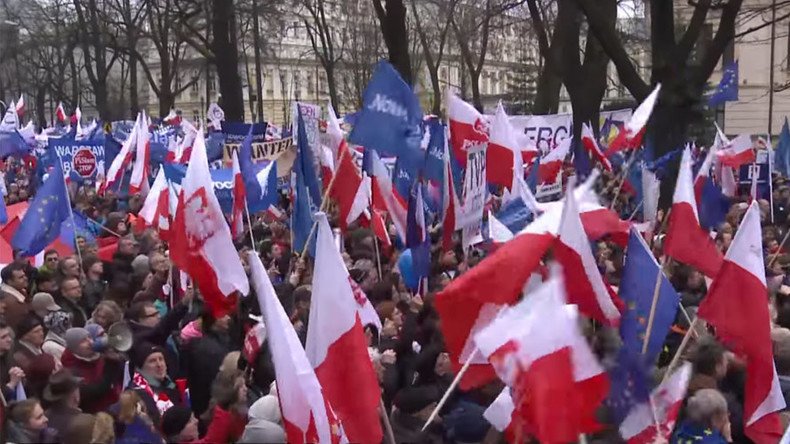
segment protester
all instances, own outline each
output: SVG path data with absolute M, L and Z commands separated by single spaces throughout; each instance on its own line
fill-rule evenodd
M 168 376 L 168 372 L 164 350 L 160 347 L 148 342 L 140 342 L 135 344 L 132 353 L 135 372 L 132 377 L 131 386 L 145 405 L 151 419 L 156 426 L 160 423 L 161 415 L 174 406 L 183 404 L 182 397 L 176 385 Z
M 67 345 L 64 337 L 67 331 L 72 327 L 71 322 L 71 316 L 64 311 L 52 311 L 45 316 L 43 324 L 47 331 L 42 347 L 43 352 L 51 356 L 60 362 Z
M 730 431 L 730 421 L 728 416 L 727 403 L 723 396 L 716 389 L 702 389 L 690 397 L 686 409 L 688 413 L 688 419 L 680 425 L 678 430 L 673 438 L 673 443 L 697 442 L 707 444 L 733 442 Z
M 286 438 L 282 423 L 282 419 L 276 389 L 265 396 L 259 399 L 251 405 L 248 412 L 249 419 L 239 443 L 253 443 L 268 442 L 273 443 L 286 442 Z
M 162 415 L 161 425 L 161 429 L 167 444 L 199 444 L 202 442 L 198 440 L 198 422 L 190 408 L 179 406 L 173 406 Z M 274 441 L 264 441 L 268 443 Z
M 56 443 L 55 431 L 48 426 L 48 420 L 38 400 L 34 398 L 31 398 L 9 405 L 8 441 L 19 444 L 36 443 Z
M 43 322 L 47 315 L 51 312 L 56 312 L 61 310 L 61 307 L 54 302 L 54 299 L 50 293 L 40 292 L 34 295 L 31 301 L 31 307 L 35 315 Z
M 66 276 L 61 280 L 60 287 L 60 297 L 56 300 L 62 309 L 71 315 L 72 325 L 76 327 L 84 327 L 88 318 L 85 311 L 82 306 L 82 285 L 78 277 Z
M 67 369 L 63 369 L 51 375 L 43 393 L 43 400 L 49 405 L 45 413 L 49 421 L 49 427 L 53 428 L 61 439 L 65 439 L 68 430 L 70 425 L 76 416 L 80 415 L 81 411 L 79 407 L 80 403 L 80 379 L 73 376 L 71 372 Z
M 16 399 L 16 392 L 17 386 L 21 383 L 25 376 L 24 371 L 14 363 L 12 350 L 14 342 L 13 339 L 13 331 L 11 327 L 0 320 L 0 387 L 6 400 L 12 400 Z
M 214 383 L 211 390 L 212 395 L 208 409 L 204 416 L 204 420 L 208 424 L 206 433 L 203 439 L 207 442 L 216 443 L 230 443 L 238 441 L 245 429 L 247 422 L 248 409 L 247 400 L 247 388 L 241 372 L 236 372 L 221 373 Z
M 34 358 L 43 354 L 42 348 L 45 338 L 44 328 L 40 320 L 34 316 L 28 316 L 22 320 L 16 329 L 17 340 L 13 355 L 15 364 L 23 369 L 29 366 Z
M 67 346 L 62 359 L 64 368 L 71 370 L 74 375 L 82 379 L 80 386 L 81 399 L 80 408 L 87 413 L 95 413 L 105 410 L 118 400 L 118 396 L 121 390 L 122 376 L 122 362 L 116 357 L 94 351 L 90 333 L 83 328 L 75 327 L 66 331 L 65 338 Z
M 211 385 L 219 371 L 220 364 L 225 356 L 233 350 L 228 333 L 230 318 L 229 314 L 218 318 L 207 312 L 202 315 L 202 322 L 203 336 L 190 342 L 184 351 L 184 360 L 186 368 L 186 374 L 189 385 L 192 407 L 198 417 L 208 410 L 211 397 Z
M 27 301 L 28 281 L 25 266 L 15 262 L 3 268 L 0 272 L 0 278 L 2 278 L 2 284 L 0 284 L 0 294 L 3 298 L 5 307 L 4 311 L 4 315 L 6 323 L 16 330 L 17 326 L 28 316 L 31 308 Z

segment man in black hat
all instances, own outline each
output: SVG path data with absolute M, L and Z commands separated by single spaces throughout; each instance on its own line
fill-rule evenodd
M 69 369 L 63 369 L 52 374 L 49 379 L 48 383 L 43 392 L 43 398 L 49 407 L 46 411 L 45 414 L 49 420 L 49 426 L 55 429 L 58 433 L 58 437 L 63 437 L 66 431 L 74 418 L 82 412 L 79 408 L 80 398 L 80 393 L 79 386 L 81 379 L 73 375 Z

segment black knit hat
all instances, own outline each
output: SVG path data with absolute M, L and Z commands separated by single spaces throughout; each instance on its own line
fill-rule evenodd
M 21 339 L 28 333 L 36 328 L 36 327 L 41 326 L 43 327 L 40 319 L 36 316 L 29 315 L 24 317 L 21 321 L 17 326 L 16 331 L 16 337 Z
M 137 368 L 142 368 L 146 360 L 151 354 L 159 352 L 164 356 L 165 352 L 163 348 L 148 342 L 141 342 L 133 345 L 130 356 L 132 360 L 132 364 Z
M 175 405 L 164 412 L 161 419 L 161 431 L 165 438 L 175 437 L 177 435 L 185 428 L 191 418 L 192 412 L 190 408 L 178 405 Z

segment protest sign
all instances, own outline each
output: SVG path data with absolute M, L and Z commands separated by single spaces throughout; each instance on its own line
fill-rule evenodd
M 487 188 L 486 183 L 486 162 L 485 149 L 470 149 L 467 154 L 467 168 L 466 168 L 461 199 L 462 203 L 456 216 L 457 222 L 457 226 L 463 230 L 462 235 L 462 241 L 465 249 L 472 244 L 473 239 L 479 234 L 485 205 Z
M 266 142 L 265 139 L 266 127 L 265 123 L 253 124 L 252 140 L 252 158 L 253 162 L 258 162 L 264 160 L 276 160 L 285 152 L 292 148 L 293 144 L 293 138 L 288 138 Z M 225 136 L 222 158 L 225 165 L 230 165 L 232 158 L 232 153 L 238 150 L 240 145 L 249 132 L 250 124 L 234 122 L 225 122 L 223 125 Z
M 64 173 L 69 177 L 79 180 L 92 180 L 96 178 L 97 172 L 104 169 L 105 159 L 105 148 L 104 141 L 77 141 L 66 138 L 50 138 L 48 142 L 49 150 L 54 153 L 60 160 Z
M 539 115 L 518 115 L 510 116 L 510 121 L 511 125 L 525 135 L 527 139 L 528 146 L 534 146 L 544 153 L 556 147 L 564 139 L 573 135 L 573 117 L 571 113 L 563 114 Z M 624 122 L 628 120 L 632 113 L 632 109 L 622 109 L 624 110 L 604 111 L 600 113 L 601 122 L 608 120 L 614 122 Z
M 749 164 L 740 165 L 738 176 L 739 189 L 742 194 L 749 194 L 751 190 L 752 180 L 756 175 L 758 198 L 764 198 L 768 199 L 771 195 L 770 188 L 770 175 L 769 156 L 767 150 L 758 150 L 755 163 Z

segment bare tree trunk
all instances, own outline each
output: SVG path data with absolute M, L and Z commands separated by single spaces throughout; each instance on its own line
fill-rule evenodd
M 260 123 L 264 121 L 263 94 L 263 87 L 262 64 L 261 54 L 259 14 L 258 4 L 258 0 L 253 0 L 253 16 L 254 48 L 255 70 L 256 85 L 257 107 L 257 119 Z
M 327 76 L 328 89 L 330 98 L 332 105 L 335 110 L 340 110 L 339 105 L 340 105 L 336 82 L 335 75 L 335 71 L 334 66 L 325 66 L 325 69 Z
M 407 84 L 411 85 L 413 81 L 411 70 L 411 64 L 409 52 L 409 35 L 406 24 L 406 8 L 402 0 L 385 0 L 385 5 L 381 5 L 381 0 L 373 0 L 373 4 L 376 11 L 380 26 L 388 51 L 390 63 L 394 66 Z
M 35 105 L 37 120 L 37 122 L 40 128 L 44 128 L 47 126 L 46 117 L 46 89 L 43 85 L 36 88 Z
M 212 51 L 215 56 L 215 63 L 221 96 L 220 103 L 225 113 L 225 118 L 230 121 L 244 121 L 244 104 L 241 78 L 238 71 L 239 57 L 235 36 L 235 8 L 233 0 L 213 0 L 213 30 Z

